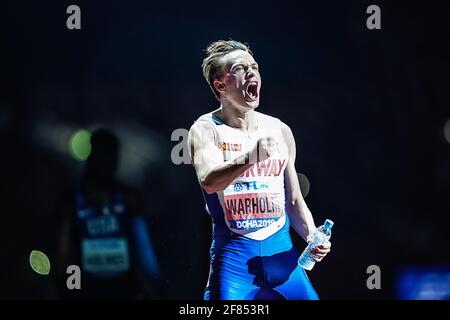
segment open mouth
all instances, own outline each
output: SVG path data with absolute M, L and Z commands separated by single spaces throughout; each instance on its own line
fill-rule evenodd
M 253 101 L 257 100 L 258 96 L 258 82 L 254 81 L 250 82 L 249 82 L 247 86 L 245 91 L 246 95 L 246 99 Z

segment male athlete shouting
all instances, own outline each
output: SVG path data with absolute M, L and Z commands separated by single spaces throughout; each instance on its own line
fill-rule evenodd
M 220 108 L 199 117 L 190 129 L 188 143 L 192 159 L 213 224 L 213 236 L 209 278 L 204 299 L 319 299 L 304 270 L 297 265 L 299 255 L 293 246 L 289 232 L 290 224 L 305 241 L 309 241 L 316 228 L 313 218 L 302 196 L 294 163 L 296 154 L 294 137 L 289 127 L 278 119 L 255 111 L 259 104 L 261 81 L 258 65 L 247 45 L 232 40 L 226 41 L 221 40 L 208 45 L 207 56 L 203 61 L 203 74 L 220 103 Z M 313 258 L 320 262 L 330 250 L 331 243 L 312 248 Z

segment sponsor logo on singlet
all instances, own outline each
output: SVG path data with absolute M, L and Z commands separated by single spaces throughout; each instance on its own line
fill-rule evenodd
M 233 186 L 233 191 L 238 192 L 244 191 L 257 190 L 268 189 L 268 184 L 259 182 L 257 181 L 243 181 L 241 182 L 235 183 Z
M 219 142 L 218 144 L 218 148 L 222 151 L 241 151 L 242 147 L 242 145 L 241 144 L 233 143 Z

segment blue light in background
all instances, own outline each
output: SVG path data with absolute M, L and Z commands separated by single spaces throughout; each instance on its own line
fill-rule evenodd
M 398 275 L 396 279 L 396 298 L 402 300 L 450 300 L 450 266 L 410 266 L 404 268 Z

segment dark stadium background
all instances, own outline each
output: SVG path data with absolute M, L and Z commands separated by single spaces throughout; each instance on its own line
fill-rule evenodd
M 397 299 L 399 278 L 405 268 L 439 268 L 449 273 L 448 226 L 450 183 L 450 145 L 445 136 L 445 126 L 450 116 L 449 20 L 450 6 L 448 1 L 382 1 L 274 2 L 270 4 L 246 2 L 132 1 L 101 1 L 3 1 L 0 5 L 1 66 L 0 77 L 0 186 L 1 212 L 0 235 L 0 299 L 56 299 L 53 273 L 41 277 L 30 268 L 28 257 L 32 249 L 44 251 L 53 263 L 56 252 L 56 227 L 55 204 L 63 191 L 76 185 L 84 164 L 69 153 L 69 138 L 79 129 L 91 130 L 102 125 L 113 130 L 122 141 L 120 176 L 124 182 L 140 189 L 145 197 L 150 233 L 156 249 L 169 299 L 201 299 L 207 278 L 211 227 L 192 165 L 173 165 L 170 154 L 177 141 L 171 141 L 172 130 L 189 127 L 198 116 L 218 106 L 202 75 L 200 67 L 206 45 L 215 40 L 232 38 L 249 44 L 261 68 L 263 86 L 259 111 L 278 117 L 291 127 L 297 142 L 297 170 L 309 177 L 311 188 L 306 200 L 319 226 L 327 217 L 334 220 L 332 253 L 308 275 L 322 299 Z M 66 28 L 66 7 L 71 4 L 80 5 L 82 29 L 74 32 Z M 366 7 L 371 4 L 380 5 L 382 30 L 366 29 Z M 370 264 L 381 267 L 381 290 L 368 290 L 366 269 Z M 294 235 L 298 251 L 305 245 Z

